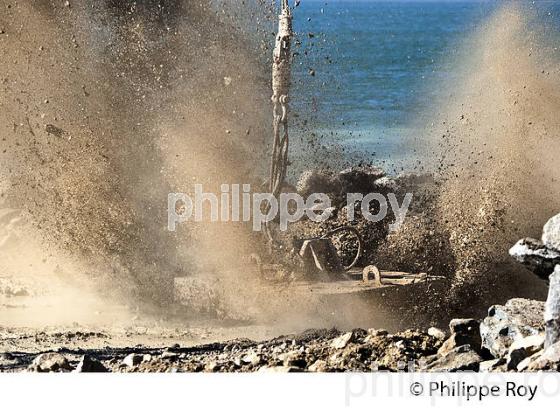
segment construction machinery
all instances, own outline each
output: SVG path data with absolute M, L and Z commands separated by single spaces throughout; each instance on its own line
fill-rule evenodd
M 381 270 L 374 266 L 359 267 L 364 245 L 360 232 L 355 228 L 348 226 L 341 226 L 319 237 L 303 238 L 294 240 L 290 249 L 276 237 L 277 229 L 274 221 L 264 223 L 263 230 L 269 254 L 264 257 L 254 254 L 246 258 L 237 266 L 231 268 L 238 272 L 249 273 L 247 277 L 254 278 L 267 287 L 296 294 L 324 297 L 343 297 L 347 295 L 363 296 L 371 299 L 371 295 L 376 294 L 385 297 L 389 291 L 396 292 L 405 287 L 411 292 L 429 292 L 440 279 L 423 273 L 390 272 Z M 273 137 L 268 188 L 271 195 L 278 200 L 284 188 L 288 165 L 289 132 L 288 125 L 292 55 L 291 48 L 294 35 L 292 25 L 292 12 L 288 0 L 281 0 L 281 12 L 279 16 L 278 32 L 273 53 L 272 70 Z M 198 308 L 216 306 L 217 300 L 221 297 L 219 289 L 232 286 L 231 280 L 227 285 L 223 283 L 229 275 L 222 272 L 202 278 L 185 277 L 175 279 L 175 297 L 180 303 L 194 306 Z M 344 266 L 338 251 L 331 238 L 342 231 L 357 241 L 356 254 L 349 265 Z M 263 259 L 276 262 L 263 263 Z

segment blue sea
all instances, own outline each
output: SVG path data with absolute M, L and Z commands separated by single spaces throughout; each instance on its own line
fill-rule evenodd
M 331 138 L 338 143 L 383 159 L 409 155 L 400 144 L 404 135 L 416 132 L 414 122 L 438 97 L 439 85 L 453 78 L 453 59 L 461 52 L 463 42 L 477 30 L 505 2 L 485 1 L 324 1 L 302 0 L 300 6 L 294 10 L 294 25 L 298 35 L 299 45 L 295 47 L 296 56 L 294 62 L 292 106 L 299 115 L 296 127 L 298 137 L 305 141 L 313 133 L 327 141 Z M 529 6 L 548 17 L 560 14 L 560 2 L 536 1 Z

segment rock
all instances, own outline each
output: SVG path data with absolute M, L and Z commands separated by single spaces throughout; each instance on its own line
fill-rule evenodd
M 101 373 L 108 372 L 108 370 L 102 363 L 95 359 L 87 355 L 83 355 L 75 371 L 77 373 Z
M 450 321 L 449 328 L 451 333 L 468 334 L 479 333 L 480 323 L 478 320 L 470 318 L 466 319 L 454 319 Z
M 381 178 L 386 176 L 385 172 L 380 168 L 373 166 L 361 166 L 357 167 L 352 167 L 344 170 L 339 173 L 339 178 L 342 185 L 342 191 L 344 194 L 351 193 L 357 193 L 368 194 L 375 191 L 375 182 Z
M 544 318 L 546 331 L 546 337 L 545 346 L 549 347 L 560 341 L 560 265 L 557 265 L 553 273 L 550 277 L 550 281 L 548 297 L 545 306 Z
M 498 305 L 492 306 L 489 310 L 488 315 L 480 325 L 480 332 L 482 339 L 482 347 L 486 349 L 496 358 L 502 357 L 506 355 L 510 346 L 516 339 L 536 335 L 544 331 L 544 322 L 543 318 L 544 310 L 544 303 L 542 302 L 525 299 L 511 299 L 504 306 Z
M 308 365 L 302 353 L 295 351 L 291 351 L 286 353 L 285 353 L 278 356 L 278 359 L 282 361 L 285 367 L 291 367 L 304 368 Z
M 517 261 L 524 265 L 542 279 L 548 280 L 549 275 L 554 271 L 554 267 L 558 264 L 560 264 L 560 251 L 548 248 L 542 241 L 530 238 L 526 238 L 519 241 L 510 249 L 509 254 Z
M 322 373 L 326 372 L 328 368 L 327 363 L 326 361 L 322 360 L 317 360 L 312 365 L 308 367 L 308 371 L 311 372 Z
M 434 361 L 427 366 L 427 370 L 431 372 L 446 372 L 469 371 L 479 371 L 479 365 L 482 361 L 482 358 L 469 346 L 465 345 L 454 349 L 445 355 Z
M 73 370 L 65 356 L 61 355 L 62 354 L 51 352 L 53 353 L 44 353 L 37 356 L 33 361 L 29 368 L 30 371 L 41 372 L 60 372 Z
M 542 350 L 541 350 L 531 356 L 526 358 L 518 364 L 517 369 L 518 372 L 523 372 L 527 370 L 531 364 L 541 357 L 544 351 Z
M 219 368 L 219 366 L 217 362 L 215 361 L 211 361 L 205 365 L 204 370 L 207 372 L 216 372 Z
M 381 337 L 386 336 L 390 333 L 386 330 L 384 329 L 369 329 L 368 332 L 368 334 L 374 337 Z
M 235 367 L 239 368 L 242 367 L 243 363 L 241 359 L 241 357 L 235 357 L 232 361 Z
M 376 180 L 374 184 L 375 190 L 375 192 L 386 193 L 393 192 L 397 190 L 398 186 L 397 182 L 393 179 L 389 177 L 385 176 Z
M 19 365 L 21 362 L 19 358 L 9 353 L 0 353 L 0 369 L 4 370 L 6 367 L 10 367 Z
M 480 352 L 482 341 L 480 335 L 480 322 L 474 319 L 455 319 L 450 322 L 449 327 L 451 335 L 438 350 L 438 354 L 445 355 L 457 348 L 465 345 L 469 345 L 476 351 Z
M 127 366 L 128 367 L 134 367 L 142 363 L 143 359 L 143 355 L 140 355 L 135 353 L 131 353 L 123 359 L 122 364 Z
M 438 350 L 439 355 L 443 356 L 449 353 L 455 349 L 459 347 L 467 345 L 472 347 L 470 343 L 470 339 L 460 335 L 454 333 L 442 344 Z
M 256 366 L 260 364 L 262 360 L 262 357 L 254 351 L 250 351 L 250 352 L 241 358 L 241 361 L 246 364 L 249 364 L 253 366 Z
M 445 340 L 446 336 L 445 332 L 442 330 L 438 328 L 434 327 L 430 327 L 427 332 L 428 334 L 429 335 L 437 339 L 441 340 Z
M 506 364 L 506 360 L 503 358 L 498 358 L 500 359 L 496 359 L 485 361 L 480 363 L 479 368 L 479 372 L 481 373 L 485 373 L 494 371 L 498 369 L 505 364 Z
M 527 370 L 530 371 L 536 371 L 547 370 L 560 371 L 560 342 L 556 343 L 548 348 L 537 358 L 528 365 Z
M 545 225 L 543 229 L 542 242 L 549 248 L 557 250 L 560 250 L 560 213 L 550 219 Z
M 513 342 L 510 347 L 506 358 L 508 370 L 516 370 L 521 362 L 543 348 L 545 339 L 544 334 L 536 335 L 518 339 Z
M 353 338 L 353 334 L 352 332 L 348 332 L 332 340 L 331 345 L 330 343 L 331 348 L 336 349 L 343 349 L 351 342 Z
M 161 356 L 161 359 L 172 361 L 176 360 L 179 358 L 179 354 L 169 351 L 164 351 Z M 143 360 L 143 357 L 142 358 Z
M 330 194 L 337 193 L 341 190 L 340 181 L 332 174 L 324 171 L 314 170 L 309 170 L 303 172 L 300 176 L 296 185 L 297 192 L 301 195 L 305 197 L 315 193 L 321 193 Z

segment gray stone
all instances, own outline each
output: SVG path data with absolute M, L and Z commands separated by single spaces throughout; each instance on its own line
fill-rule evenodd
M 548 297 L 546 303 L 544 317 L 546 332 L 546 339 L 545 346 L 549 347 L 560 341 L 560 265 L 557 265 L 554 272 L 550 277 L 550 281 Z
M 343 193 L 368 193 L 375 192 L 375 184 L 377 180 L 386 176 L 386 174 L 382 169 L 375 166 L 359 166 L 357 167 L 352 167 L 344 170 L 339 173 L 339 178 L 341 182 Z
M 528 370 L 529 366 L 539 358 L 541 357 L 544 352 L 545 351 L 541 350 L 531 356 L 526 358 L 519 363 L 517 367 L 517 372 L 522 372 Z
M 479 333 L 480 322 L 475 319 L 469 318 L 467 319 L 453 319 L 449 324 L 449 328 L 451 333 L 465 334 Z
M 326 361 L 322 360 L 317 360 L 312 365 L 308 367 L 308 371 L 311 372 L 322 373 L 326 372 L 328 368 L 327 363 Z
M 204 370 L 207 372 L 214 372 L 218 371 L 220 366 L 219 365 L 216 361 L 213 361 L 209 362 L 205 365 Z
M 543 229 L 542 242 L 548 247 L 556 250 L 560 250 L 560 213 L 550 219 L 545 225 Z
M 388 335 L 389 333 L 387 330 L 383 329 L 373 329 L 373 328 L 368 330 L 368 334 L 374 337 L 383 337 Z
M 284 366 L 287 367 L 306 368 L 307 364 L 306 360 L 303 354 L 298 351 L 289 351 L 291 352 L 284 353 L 278 356 L 278 359 L 282 361 Z
M 530 238 L 526 238 L 519 241 L 510 249 L 509 254 L 517 261 L 523 264 L 541 278 L 547 281 L 549 276 L 553 271 L 555 266 L 560 263 L 560 251 L 554 250 L 549 248 L 541 241 Z
M 21 363 L 20 359 L 13 355 L 9 353 L 0 353 L 0 368 L 3 368 L 15 366 Z
M 77 373 L 103 373 L 108 372 L 107 368 L 103 364 L 97 360 L 87 355 L 83 355 L 75 371 Z
M 430 327 L 427 332 L 428 334 L 429 335 L 435 338 L 440 340 L 444 340 L 446 337 L 446 335 L 444 331 L 438 328 L 434 327 Z
M 560 371 L 560 342 L 559 342 L 549 347 L 535 360 L 530 363 L 527 368 L 528 371 L 534 371 L 547 370 Z
M 505 364 L 506 364 L 506 360 L 503 358 L 498 358 L 500 359 L 496 359 L 485 361 L 480 363 L 479 368 L 479 372 L 481 373 L 485 373 L 494 371 L 498 369 Z
M 37 356 L 33 361 L 29 368 L 30 371 L 43 372 L 61 372 L 73 370 L 65 356 L 61 355 L 62 354 L 51 352 L 53 353 L 44 353 Z
M 176 353 L 171 351 L 164 351 L 161 356 L 162 359 L 167 360 L 173 361 L 178 359 L 179 358 L 179 354 Z M 143 357 L 142 355 L 142 359 L 143 361 Z
M 143 359 L 143 355 L 140 355 L 135 353 L 131 353 L 123 359 L 122 364 L 127 366 L 128 367 L 134 367 L 142 363 Z
M 533 355 L 544 347 L 544 341 L 545 339 L 543 333 L 538 335 L 536 335 L 518 339 L 513 342 L 510 347 L 506 358 L 508 370 L 516 370 L 521 362 Z
M 544 322 L 543 318 L 544 310 L 544 303 L 537 301 L 525 299 L 511 299 L 504 306 L 498 305 L 492 306 L 489 310 L 488 315 L 480 325 L 480 331 L 482 339 L 482 347 L 487 349 L 495 358 L 504 357 L 508 352 L 509 348 L 516 339 L 536 335 L 544 331 Z
M 480 336 L 468 336 L 454 333 L 446 340 L 438 350 L 438 355 L 445 355 L 457 348 L 465 345 L 469 346 L 475 350 L 479 350 L 480 344 Z
M 396 191 L 398 189 L 398 185 L 396 181 L 393 179 L 389 177 L 385 176 L 376 180 L 374 184 L 375 188 L 375 192 L 385 193 L 392 192 Z
M 353 334 L 352 332 L 348 332 L 338 337 L 333 340 L 332 341 L 330 345 L 333 349 L 343 349 L 351 342 L 353 338 Z
M 482 361 L 482 359 L 470 346 L 464 345 L 453 350 L 429 364 L 426 369 L 431 372 L 446 372 L 469 371 L 479 371 L 479 365 Z
M 443 344 L 438 351 L 438 354 L 444 355 L 459 347 L 466 345 L 471 346 L 474 350 L 479 351 L 482 343 L 480 333 L 480 322 L 477 320 L 468 318 L 470 319 L 455 319 L 450 322 L 449 327 L 451 335 Z
M 341 186 L 340 182 L 336 176 L 326 171 L 314 170 L 303 171 L 299 178 L 296 187 L 298 193 L 304 197 L 316 193 L 323 193 L 328 194 L 339 193 Z
M 253 351 L 251 351 L 240 359 L 242 360 L 241 361 L 246 364 L 251 364 L 249 365 L 255 366 L 259 365 L 262 361 L 262 357 L 257 353 Z

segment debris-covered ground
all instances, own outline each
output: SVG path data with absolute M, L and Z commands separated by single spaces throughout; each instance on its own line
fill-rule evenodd
M 2 349 L 5 353 L 0 354 L 0 370 L 6 372 L 32 371 L 37 372 L 207 372 L 321 372 L 419 371 L 440 372 L 472 371 L 489 372 L 560 370 L 560 344 L 555 344 L 544 350 L 543 303 L 524 299 L 512 299 L 505 304 L 491 307 L 487 317 L 482 320 L 470 319 L 455 319 L 450 322 L 448 329 L 431 328 L 426 331 L 410 330 L 393 333 L 380 329 L 356 329 L 346 332 L 335 330 L 309 330 L 299 334 L 279 337 L 264 341 L 255 341 L 244 338 L 206 344 L 193 345 L 188 343 L 189 334 L 171 333 L 166 343 L 163 332 L 158 333 L 157 345 L 150 344 L 150 334 L 140 335 L 130 330 L 118 338 L 110 332 L 65 331 L 54 333 L 2 328 Z M 112 343 L 119 339 L 125 345 L 135 340 L 144 342 L 131 348 Z M 34 350 L 26 351 L 22 347 L 34 345 Z M 43 351 L 36 349 L 48 345 L 52 347 Z

